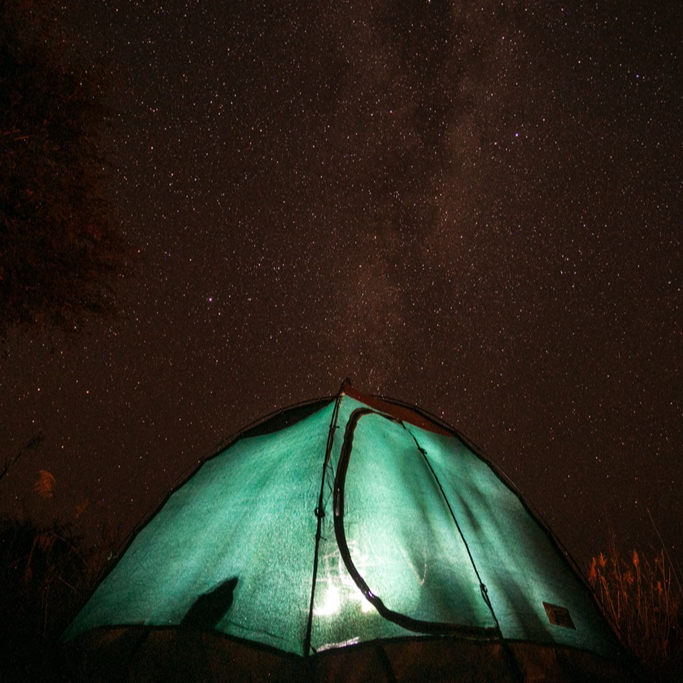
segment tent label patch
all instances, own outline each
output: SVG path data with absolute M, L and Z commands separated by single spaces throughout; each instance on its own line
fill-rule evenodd
M 564 607 L 545 602 L 542 602 L 550 623 L 556 625 L 567 628 L 574 629 L 576 628 L 574 624 L 568 609 Z

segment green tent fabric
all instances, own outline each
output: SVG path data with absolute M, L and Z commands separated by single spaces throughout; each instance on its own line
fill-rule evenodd
M 135 536 L 64 635 L 70 649 L 79 656 L 77 668 L 87 680 L 305 680 L 627 680 L 627 657 L 591 594 L 553 538 L 509 483 L 454 430 L 415 408 L 394 401 L 365 396 L 345 383 L 337 396 L 283 411 L 241 434 L 204 463 L 173 493 Z

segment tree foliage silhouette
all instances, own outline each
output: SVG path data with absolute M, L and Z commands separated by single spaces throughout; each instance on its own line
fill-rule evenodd
M 59 637 L 75 614 L 84 594 L 89 590 L 96 570 L 95 557 L 73 531 L 70 525 L 56 522 L 41 526 L 30 520 L 3 519 L 0 523 L 0 647 L 0 670 L 5 681 L 49 680 L 53 681 L 68 680 L 60 669 Z
M 99 82 L 92 72 L 69 62 L 67 46 L 53 29 L 45 3 L 34 3 L 27 0 L 0 0 L 0 199 L 0 336 L 11 327 L 55 326 L 72 332 L 93 316 L 111 316 L 119 310 L 115 285 L 127 271 L 129 250 L 115 222 L 111 204 L 106 195 L 106 165 L 98 152 L 98 142 L 106 120 Z

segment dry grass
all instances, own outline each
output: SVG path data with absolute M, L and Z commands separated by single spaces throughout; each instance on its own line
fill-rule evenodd
M 607 557 L 602 553 L 592 559 L 587 578 L 600 599 L 605 614 L 617 629 L 621 637 L 648 670 L 659 675 L 672 675 L 674 671 L 680 671 L 683 658 L 683 591 L 675 571 L 664 550 L 647 554 L 635 550 L 629 555 L 620 554 L 612 537 Z

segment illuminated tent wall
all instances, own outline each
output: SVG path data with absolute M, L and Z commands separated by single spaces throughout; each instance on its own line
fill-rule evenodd
M 283 411 L 244 432 L 199 467 L 138 532 L 65 634 L 70 652 L 78 654 L 77 668 L 85 680 L 128 680 L 551 681 L 629 680 L 623 668 L 627 658 L 586 587 L 544 526 L 531 513 L 518 493 L 451 428 L 407 405 L 362 395 L 346 383 L 335 397 Z

